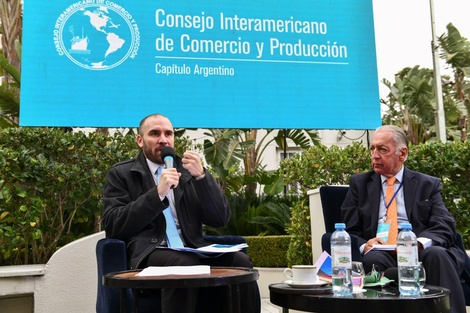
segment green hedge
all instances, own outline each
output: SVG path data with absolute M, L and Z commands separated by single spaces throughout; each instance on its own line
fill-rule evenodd
M 82 132 L 68 132 L 61 129 L 33 128 L 11 128 L 0 130 L 0 265 L 28 264 L 46 263 L 55 251 L 62 246 L 79 238 L 99 231 L 99 218 L 102 211 L 102 193 L 105 182 L 105 176 L 110 166 L 120 161 L 135 157 L 139 151 L 133 131 L 125 135 L 118 133 L 110 136 L 101 132 L 86 134 Z M 188 144 L 184 138 L 175 141 L 177 151 Z
M 286 236 L 244 236 L 248 245 L 247 252 L 251 259 L 255 267 L 287 267 L 287 253 L 291 239 L 291 236 L 284 235 Z
M 0 193 L 0 265 L 38 263 L 45 263 L 58 248 L 76 239 L 99 230 L 99 216 L 101 212 L 101 196 L 107 170 L 111 164 L 131 157 L 136 154 L 136 144 L 133 138 L 120 135 L 108 136 L 98 132 L 89 134 L 66 132 L 60 129 L 22 128 L 0 129 L 0 132 Z

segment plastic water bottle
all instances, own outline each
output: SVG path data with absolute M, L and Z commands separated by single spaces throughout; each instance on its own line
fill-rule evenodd
M 416 235 L 412 231 L 411 223 L 404 223 L 400 225 L 401 230 L 398 235 L 397 242 L 397 260 L 398 266 L 399 288 L 400 294 L 406 296 L 416 296 L 420 294 L 420 273 L 418 257 L 418 252 L 417 239 Z
M 333 294 L 336 296 L 341 296 L 343 297 L 352 295 L 353 287 L 351 273 L 352 262 L 351 245 L 351 239 L 349 235 L 345 230 L 346 226 L 344 223 L 335 223 L 335 231 L 332 235 L 330 240 L 331 244 L 332 262 L 332 278 Z

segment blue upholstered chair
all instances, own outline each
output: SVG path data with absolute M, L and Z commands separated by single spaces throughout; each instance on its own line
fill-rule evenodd
M 322 186 L 320 189 L 320 196 L 323 209 L 323 213 L 326 233 L 322 236 L 322 249 L 328 251 L 330 254 L 330 239 L 331 233 L 335 230 L 333 225 L 337 222 L 341 222 L 341 207 L 349 188 L 348 186 Z M 461 234 L 456 231 L 456 245 L 464 251 L 466 256 L 464 271 L 461 276 L 462 287 L 464 291 L 465 297 L 466 305 L 470 307 L 470 257 L 467 256 Z M 353 260 L 360 261 L 362 258 L 360 254 L 357 239 L 352 235 L 352 256 Z
M 108 273 L 127 270 L 128 268 L 127 264 L 126 247 L 124 241 L 109 238 L 105 238 L 98 241 L 96 248 L 97 265 L 98 275 L 97 279 L 98 285 L 97 293 L 96 310 L 97 313 L 113 313 L 120 312 L 120 292 L 118 288 L 111 288 L 102 285 L 102 276 Z M 139 293 L 138 302 L 138 313 L 158 313 L 156 308 L 160 308 L 160 298 L 157 293 L 152 295 L 141 294 L 137 291 Z M 231 236 L 205 236 L 204 239 L 210 242 L 222 244 L 234 244 L 247 243 L 243 237 L 230 235 Z M 129 289 L 127 295 L 128 312 L 132 312 L 133 294 Z M 242 251 L 246 253 L 246 248 Z

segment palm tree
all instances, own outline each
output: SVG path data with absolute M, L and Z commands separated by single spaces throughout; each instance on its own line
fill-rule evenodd
M 21 56 L 17 50 L 17 45 L 22 42 L 22 0 L 2 0 L 0 6 L 0 11 L 1 31 L 2 37 L 1 39 L 3 54 L 9 61 L 11 65 L 20 70 L 21 60 Z
M 407 133 L 411 143 L 416 144 L 424 142 L 435 138 L 435 104 L 434 79 L 432 69 L 422 68 L 418 65 L 412 68 L 406 68 L 397 73 L 393 84 L 385 78 L 382 82 L 391 90 L 386 100 L 381 99 L 381 103 L 387 107 L 388 109 L 382 120 L 383 124 L 393 124 L 402 127 Z M 457 117 L 461 114 L 452 94 L 452 90 L 451 86 L 447 84 L 443 84 L 444 107 L 446 120 L 447 135 L 451 140 L 453 137 L 453 131 L 457 126 Z M 443 77 L 444 81 L 449 77 Z
M 410 142 L 416 144 L 426 140 L 431 128 L 434 123 L 433 107 L 432 103 L 433 95 L 433 80 L 431 71 L 428 69 L 420 69 L 418 65 L 412 68 L 405 68 L 396 75 L 394 84 L 385 79 L 382 81 L 390 90 L 387 101 L 381 100 L 388 108 L 388 112 L 383 116 L 383 124 L 394 124 L 400 126 L 407 132 Z
M 396 124 L 407 130 L 411 141 L 415 144 L 433 139 L 435 131 L 434 113 L 435 109 L 434 91 L 432 69 L 419 69 L 419 65 L 412 68 L 405 68 L 396 75 L 393 84 L 387 80 L 382 81 L 391 91 L 385 100 L 381 98 L 381 103 L 389 109 L 383 117 L 383 124 Z M 457 29 L 450 22 L 447 26 L 447 34 L 440 35 L 439 42 L 442 50 L 441 57 L 452 67 L 454 74 L 453 82 L 449 77 L 442 76 L 443 97 L 446 122 L 446 131 L 448 139 L 460 136 L 461 141 L 467 139 L 467 128 L 466 124 L 470 110 L 470 84 L 469 80 L 470 72 L 470 43 L 466 38 L 462 37 Z
M 258 184 L 271 185 L 273 194 L 279 190 L 279 177 L 269 174 L 262 165 L 262 161 L 263 155 L 266 149 L 272 142 L 276 142 L 281 149 L 285 149 L 285 140 L 290 139 L 298 146 L 304 149 L 319 142 L 316 131 L 298 130 L 277 130 L 277 134 L 274 137 L 270 135 L 276 130 L 266 130 L 266 134 L 262 137 L 258 138 L 258 130 L 252 129 L 211 129 L 204 134 L 211 138 L 204 141 L 204 154 L 206 161 L 225 191 L 232 192 L 238 192 L 242 190 L 246 193 L 255 193 Z M 243 162 L 243 171 L 239 168 Z
M 3 71 L 3 81 L 0 87 L 0 127 L 12 127 L 18 125 L 19 117 L 19 104 L 20 82 L 20 74 L 18 70 L 8 62 L 8 60 L 2 55 L 0 55 L 0 67 Z
M 448 82 L 453 86 L 458 105 L 461 112 L 460 118 L 468 120 L 468 116 L 470 111 L 470 84 L 468 79 L 470 76 L 470 43 L 466 38 L 462 37 L 456 27 L 451 22 L 447 26 L 447 33 L 438 38 L 442 52 L 441 57 L 445 59 L 447 64 L 448 64 L 452 67 L 454 75 L 454 82 Z M 461 140 L 463 141 L 467 139 L 466 126 L 461 127 Z
M 317 132 L 310 130 L 301 130 L 297 129 L 293 130 L 277 130 L 277 134 L 273 138 L 269 139 L 271 133 L 272 133 L 276 130 L 268 129 L 265 135 L 256 143 L 258 131 L 255 129 L 244 131 L 245 142 L 250 142 L 246 151 L 244 160 L 245 178 L 261 177 L 250 182 L 247 182 L 246 188 L 246 192 L 251 193 L 256 192 L 257 184 L 263 180 L 264 168 L 262 165 L 262 158 L 266 149 L 271 142 L 276 142 L 277 146 L 283 149 L 287 150 L 288 147 L 285 144 L 285 140 L 289 139 L 293 141 L 295 145 L 303 149 L 310 147 L 313 144 L 319 143 Z M 268 183 L 272 183 L 270 178 L 268 176 Z
M 20 79 L 21 55 L 22 27 L 22 4 L 21 0 L 2 0 L 0 4 L 0 13 L 2 53 L 0 56 L 0 67 L 2 71 L 1 76 L 3 77 L 3 81 L 0 87 L 0 127 L 9 127 L 18 125 L 19 111 Z

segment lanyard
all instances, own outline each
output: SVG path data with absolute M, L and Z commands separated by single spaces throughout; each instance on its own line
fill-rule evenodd
M 401 182 L 397 190 L 395 191 L 388 204 L 386 202 L 385 196 L 383 191 L 383 187 L 381 190 L 382 195 L 384 203 L 385 209 L 385 214 L 383 218 L 385 222 L 387 216 L 387 212 L 389 207 L 394 200 L 401 188 L 403 184 L 403 182 Z

